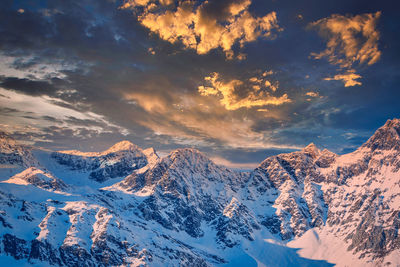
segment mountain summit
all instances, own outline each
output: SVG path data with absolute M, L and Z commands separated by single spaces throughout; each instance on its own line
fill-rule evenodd
M 384 150 L 389 150 L 393 149 L 396 150 L 400 150 L 400 119 L 394 119 L 392 120 L 388 120 L 385 125 L 378 129 L 374 134 L 362 147 L 370 148 L 373 151 L 377 149 Z
M 77 150 L 73 150 L 57 151 L 60 153 L 79 156 L 92 157 L 96 157 L 103 156 L 108 154 L 127 151 L 134 152 L 141 150 L 139 147 L 129 141 L 120 141 L 112 146 L 106 150 L 101 152 L 82 152 Z

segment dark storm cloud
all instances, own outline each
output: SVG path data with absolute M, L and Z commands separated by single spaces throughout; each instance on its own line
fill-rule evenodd
M 0 77 L 0 87 L 7 89 L 13 90 L 24 93 L 25 94 L 36 96 L 41 95 L 54 95 L 57 89 L 50 83 L 47 81 L 35 81 L 24 78 L 22 79 L 14 77 Z
M 4 115 L 8 114 L 6 115 L 13 114 L 19 112 L 17 109 L 9 108 L 7 107 L 3 108 L 5 107 L 0 107 L 0 114 Z
M 51 116 L 42 116 L 41 118 L 48 121 L 53 122 L 61 123 L 62 121 Z

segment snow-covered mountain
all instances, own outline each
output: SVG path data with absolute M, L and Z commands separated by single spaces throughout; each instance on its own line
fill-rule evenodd
M 58 164 L 63 165 L 71 170 L 82 172 L 88 172 L 88 178 L 99 182 L 103 182 L 109 179 L 120 177 L 123 177 L 131 173 L 135 170 L 146 166 L 148 163 L 147 157 L 144 153 L 144 151 L 135 145 L 128 141 L 121 141 L 105 151 L 97 153 L 98 152 L 82 152 L 74 150 L 53 152 L 51 156 Z
M 4 134 L 0 138 L 0 161 L 2 165 L 0 189 L 0 263 L 4 265 L 117 266 L 330 266 L 400 266 L 400 119 L 390 120 L 356 151 L 345 155 L 338 155 L 327 150 L 320 150 L 313 143 L 299 151 L 266 158 L 254 171 L 240 172 L 217 165 L 196 149 L 177 149 L 161 159 L 152 147 L 144 150 L 127 141 L 120 142 L 104 152 L 61 151 L 51 152 L 23 147 Z

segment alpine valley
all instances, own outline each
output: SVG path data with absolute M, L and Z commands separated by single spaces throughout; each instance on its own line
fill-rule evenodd
M 0 137 L 0 266 L 50 266 L 341 266 L 400 266 L 400 119 L 388 120 L 366 143 L 352 153 L 339 155 L 311 144 L 299 151 L 268 157 L 255 169 L 247 172 L 232 170 L 214 163 L 199 151 L 191 148 L 175 150 L 161 159 L 153 148 L 143 149 L 127 141 L 123 141 L 102 152 L 59 151 L 55 152 L 21 145 L 3 132 Z

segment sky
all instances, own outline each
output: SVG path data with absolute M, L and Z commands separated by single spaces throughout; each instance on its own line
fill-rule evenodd
M 74 1 L 52 0 L 1 0 L 0 5 L 0 128 L 22 142 L 52 150 L 77 149 L 83 151 L 101 151 L 122 140 L 128 140 L 143 148 L 154 147 L 162 156 L 175 148 L 194 147 L 205 153 L 216 162 L 230 167 L 243 169 L 256 167 L 267 156 L 298 150 L 312 142 L 322 149 L 326 148 L 338 154 L 351 152 L 368 139 L 386 120 L 400 117 L 400 21 L 398 13 L 400 4 L 395 1 L 340 0 L 336 1 L 228 0 L 189 1 L 157 0 L 86 0 Z

